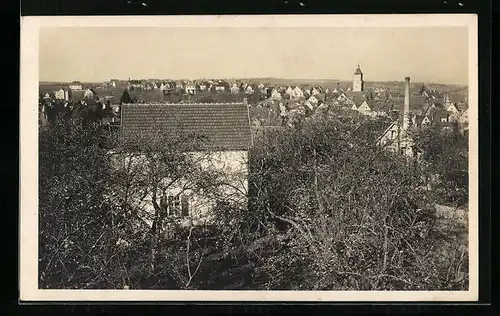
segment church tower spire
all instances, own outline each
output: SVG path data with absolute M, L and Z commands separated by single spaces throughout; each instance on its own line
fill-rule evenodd
M 360 68 L 360 65 L 357 65 L 357 68 L 354 73 L 353 82 L 353 87 L 352 91 L 364 91 L 364 87 L 363 74 Z

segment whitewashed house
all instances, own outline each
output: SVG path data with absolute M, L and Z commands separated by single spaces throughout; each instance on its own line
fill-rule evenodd
M 357 106 L 356 103 L 343 92 L 340 95 L 339 94 L 335 100 L 338 105 L 351 108 L 354 110 L 357 110 Z
M 127 141 L 142 140 L 157 136 L 159 130 L 175 135 L 189 133 L 196 133 L 204 138 L 205 142 L 184 154 L 192 159 L 204 170 L 214 170 L 223 174 L 224 181 L 220 183 L 218 189 L 223 193 L 224 201 L 233 201 L 245 208 L 247 202 L 248 180 L 248 150 L 252 143 L 248 107 L 243 103 L 221 103 L 219 104 L 123 104 L 121 111 L 121 137 Z M 221 201 L 214 197 L 211 192 L 189 188 L 187 176 L 174 179 L 165 179 L 165 184 L 157 195 L 157 203 L 161 205 L 164 215 L 178 220 L 182 223 L 190 223 L 197 224 L 211 222 L 211 209 Z M 154 214 L 152 199 L 153 194 L 150 194 L 143 198 L 137 197 L 136 202 L 142 209 Z M 133 152 L 125 152 L 115 157 L 115 163 L 122 163 L 134 154 L 139 158 L 138 162 L 141 163 L 141 153 Z
M 371 115 L 372 111 L 366 100 L 365 100 L 358 106 L 354 105 L 355 109 L 361 113 L 365 115 Z
M 304 93 L 303 93 L 302 89 L 299 89 L 301 88 L 297 86 L 292 90 L 291 97 L 293 99 L 297 99 L 302 98 L 304 97 Z
M 468 112 L 468 108 L 465 109 L 465 110 L 460 113 L 459 120 L 458 118 L 459 123 L 468 123 L 469 121 Z
M 96 95 L 94 91 L 92 91 L 94 90 L 89 88 L 85 90 L 84 94 L 84 98 L 90 99 L 91 98 L 95 96 Z
M 448 103 L 448 105 L 446 107 L 446 111 L 450 113 L 451 116 L 458 118 L 459 114 L 459 112 L 456 106 L 452 103 Z
M 314 105 L 318 104 L 318 100 L 319 101 L 315 96 L 316 95 L 312 95 L 306 100 L 310 103 Z
M 71 90 L 82 90 L 83 88 L 82 89 L 82 84 L 78 81 L 72 81 L 74 82 L 70 83 L 69 88 Z
M 215 91 L 220 93 L 221 92 L 225 92 L 230 90 L 229 84 L 227 82 L 220 80 L 215 84 Z
M 282 102 L 280 102 L 279 105 L 280 116 L 282 117 L 286 116 L 287 112 L 287 108 L 286 105 Z
M 458 122 L 460 130 L 462 133 L 462 134 L 466 135 L 467 132 L 468 134 L 469 119 L 468 112 L 468 108 L 467 108 L 461 112 L 458 118 Z
M 245 93 L 248 94 L 253 94 L 254 92 L 254 90 L 252 86 L 251 85 L 247 85 L 245 89 Z
M 238 94 L 239 92 L 239 87 L 237 83 L 235 81 L 231 86 L 230 90 L 231 94 Z
M 55 91 L 54 93 L 55 99 L 59 100 L 63 100 L 68 101 L 69 99 L 69 91 L 62 88 L 60 89 Z
M 304 104 L 310 111 L 314 111 L 314 109 L 315 103 L 314 105 L 310 102 L 307 100 Z
M 274 88 L 271 93 L 271 99 L 276 100 L 281 100 L 282 98 L 281 93 L 275 88 Z
M 184 87 L 185 93 L 191 95 L 197 94 L 196 93 L 196 87 L 194 83 L 192 82 L 188 82 Z
M 432 122 L 428 115 L 419 116 L 415 115 L 414 117 L 413 115 L 413 124 L 417 126 L 426 127 L 430 126 Z
M 200 91 L 206 91 L 208 88 L 208 86 L 206 82 L 203 82 L 199 83 L 198 87 Z

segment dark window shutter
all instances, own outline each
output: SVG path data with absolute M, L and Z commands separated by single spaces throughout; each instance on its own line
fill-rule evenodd
M 189 216 L 189 210 L 188 197 L 185 195 L 181 195 L 181 208 L 182 216 Z
M 168 197 L 167 195 L 167 205 L 168 209 L 167 210 L 167 215 L 172 215 L 172 209 L 173 203 L 173 199 L 172 199 L 173 197 L 169 195 Z
M 165 197 L 164 195 L 160 197 L 160 207 L 163 212 L 167 213 L 167 206 Z

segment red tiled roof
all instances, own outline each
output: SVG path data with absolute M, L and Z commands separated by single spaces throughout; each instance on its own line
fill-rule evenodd
M 214 149 L 225 150 L 246 150 L 250 145 L 251 140 L 249 116 L 247 106 L 242 103 L 230 103 L 226 104 L 122 104 L 122 138 L 131 140 L 135 137 L 154 136 L 160 130 L 173 134 L 180 133 L 193 133 L 205 137 L 207 141 L 200 150 Z

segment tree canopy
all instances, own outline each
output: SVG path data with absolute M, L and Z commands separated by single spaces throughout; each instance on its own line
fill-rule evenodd
M 159 205 L 153 205 L 152 225 L 145 222 L 142 206 L 136 202 L 148 195 L 148 203 L 159 203 L 158 192 L 180 175 L 189 175 L 190 187 L 216 193 L 225 180 L 216 170 L 204 169 L 185 153 L 190 146 L 202 140 L 194 135 L 163 135 L 121 144 L 115 151 L 139 152 L 145 164 L 122 163 L 117 168 L 104 144 L 110 143 L 109 134 L 97 123 L 77 117 L 70 120 L 59 119 L 48 129 L 40 132 L 39 180 L 40 216 L 40 287 L 45 288 L 92 288 L 235 289 L 356 290 L 437 290 L 466 289 L 468 285 L 467 251 L 450 232 L 439 227 L 433 205 L 438 201 L 434 190 L 428 191 L 426 179 L 437 173 L 452 184 L 439 187 L 446 191 L 457 185 L 452 170 L 466 168 L 465 143 L 461 137 L 424 131 L 417 142 L 425 151 L 426 168 L 415 168 L 401 157 L 376 147 L 365 133 L 355 133 L 363 120 L 341 116 L 321 117 L 284 128 L 265 129 L 255 139 L 249 154 L 249 201 L 246 207 L 233 203 L 222 194 L 216 196 L 219 203 L 210 211 L 214 218 L 213 225 L 186 228 L 176 227 L 171 234 L 163 234 L 161 221 L 168 221 L 159 210 Z
M 130 103 L 131 102 L 131 98 L 129 94 L 128 89 L 125 89 L 122 94 L 121 98 L 120 99 L 120 104 L 126 103 Z

